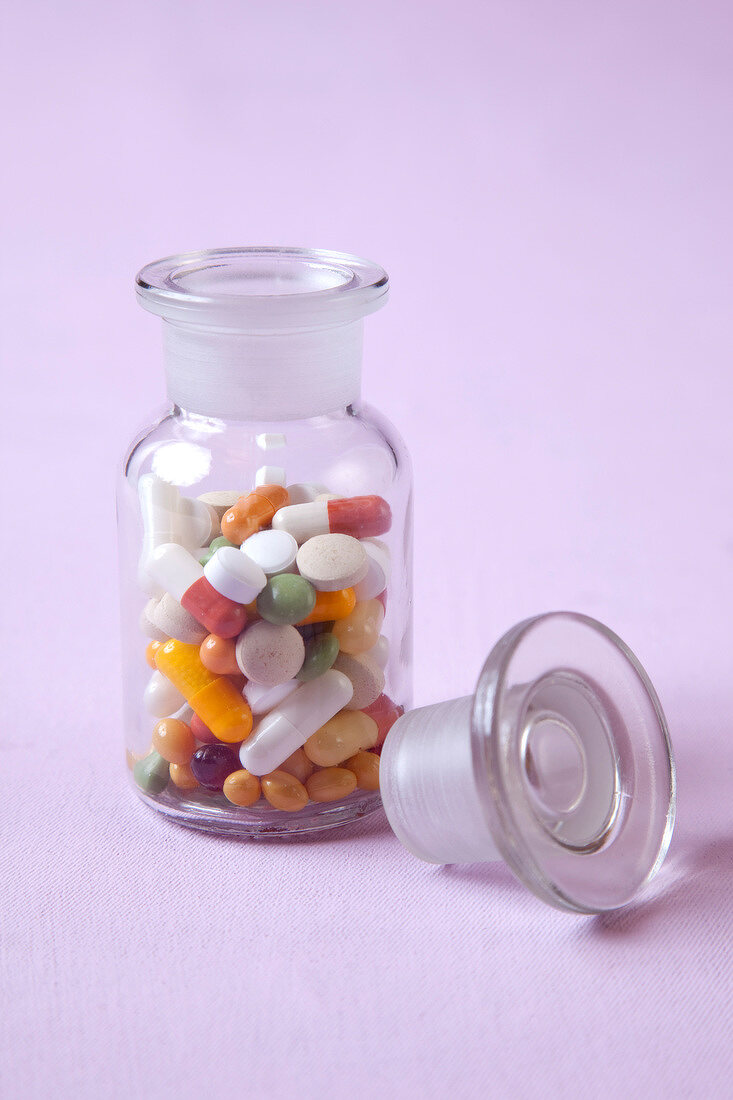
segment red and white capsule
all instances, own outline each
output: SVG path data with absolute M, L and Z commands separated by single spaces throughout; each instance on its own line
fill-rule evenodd
M 151 557 L 149 571 L 154 580 L 173 596 L 196 620 L 204 625 L 209 632 L 224 638 L 233 637 L 241 632 L 247 621 L 245 607 L 218 591 L 207 578 L 199 562 L 182 546 L 170 543 L 156 548 Z
M 289 532 L 300 544 L 314 536 L 331 533 L 346 534 L 359 539 L 381 535 L 388 531 L 391 525 L 391 511 L 387 502 L 381 497 L 374 495 L 316 501 L 286 506 L 277 511 L 272 521 L 272 528 Z

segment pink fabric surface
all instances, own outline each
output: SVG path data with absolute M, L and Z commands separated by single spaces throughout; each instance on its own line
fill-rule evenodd
M 731 874 L 733 867 L 731 615 L 733 544 L 731 509 L 731 7 L 724 3 L 476 2 L 199 4 L 17 4 L 6 12 L 2 67 L 6 162 L 3 180 L 4 555 L 0 887 L 2 910 L 0 1094 L 4 1097 L 474 1097 L 721 1097 L 731 1095 Z M 122 756 L 113 489 L 114 466 L 131 434 L 164 397 L 158 323 L 135 307 L 131 278 L 142 263 L 180 249 L 238 243 L 302 244 L 358 252 L 382 262 L 393 279 L 391 306 L 367 323 L 365 395 L 399 424 L 416 466 L 416 703 L 470 692 L 489 646 L 518 618 L 562 606 L 604 619 L 637 651 L 661 694 L 677 751 L 680 793 L 677 829 L 666 868 L 637 906 L 605 918 L 577 918 L 542 907 L 501 865 L 439 868 L 418 863 L 377 819 L 349 833 L 288 845 L 245 844 L 190 833 L 158 819 L 128 792 Z

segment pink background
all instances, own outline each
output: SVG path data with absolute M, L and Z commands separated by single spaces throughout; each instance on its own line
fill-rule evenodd
M 25 2 L 6 10 L 1 74 L 5 112 L 3 191 L 4 559 L 5 563 L 0 880 L 3 918 L 0 1092 L 6 1097 L 394 1097 L 727 1096 L 731 1094 L 731 873 L 733 869 L 731 387 L 731 6 L 724 2 L 536 2 L 204 3 L 147 1 L 122 4 Z M 163 394 L 159 323 L 135 307 L 132 278 L 142 263 L 180 249 L 242 243 L 302 244 L 360 252 L 385 264 L 393 280 L 391 306 L 368 322 L 364 393 L 400 425 L 416 468 L 416 702 L 470 691 L 489 646 L 517 619 L 546 609 L 573 608 L 606 620 L 638 653 L 660 691 L 678 754 L 679 821 L 669 860 L 648 899 L 609 918 L 577 918 L 544 908 L 500 866 L 436 869 L 412 859 L 379 821 L 355 835 L 274 848 L 197 836 L 156 819 L 127 792 L 122 764 L 112 483 L 117 455 Z

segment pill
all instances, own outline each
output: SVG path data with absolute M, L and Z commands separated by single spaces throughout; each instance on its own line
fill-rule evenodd
M 244 695 L 254 715 L 261 715 L 273 709 L 297 689 L 299 682 L 296 678 L 289 681 L 270 687 L 250 681 L 244 686 Z
M 348 588 L 343 590 L 334 592 L 316 592 L 313 609 L 308 615 L 298 621 L 299 626 L 332 621 L 342 619 L 349 615 L 354 608 L 356 601 L 353 589 Z
M 158 604 L 160 596 L 150 598 L 140 614 L 139 623 L 141 631 L 148 637 L 157 641 L 163 641 L 167 640 L 167 635 L 154 624 L 153 615 Z
M 302 685 L 283 702 L 261 719 L 253 733 L 240 747 L 240 758 L 242 765 L 255 775 L 264 775 L 276 769 L 319 728 L 348 703 L 352 694 L 352 685 L 347 676 L 330 669 L 323 676 Z
M 212 731 L 206 725 L 198 715 L 194 712 L 189 721 L 189 725 L 193 734 L 197 741 L 204 743 L 214 743 L 216 738 Z
M 292 570 L 298 550 L 298 544 L 288 532 L 269 529 L 256 533 L 245 540 L 240 550 L 257 564 L 267 576 L 271 576 Z
M 265 450 L 269 450 L 280 449 L 286 445 L 286 436 L 281 433 L 261 433 L 256 436 L 256 443 L 259 448 Z
M 404 712 L 404 708 L 396 704 L 387 695 L 381 694 L 373 703 L 362 708 L 364 712 L 377 722 L 379 733 L 376 747 L 381 747 L 391 727 Z
M 279 507 L 271 521 L 274 528 L 289 531 L 300 544 L 312 537 L 323 534 L 336 533 L 351 535 L 358 539 L 379 535 L 389 530 L 391 523 L 391 511 L 386 501 L 378 496 L 349 497 Z
M 372 649 L 376 645 L 384 618 L 384 610 L 381 604 L 375 599 L 356 604 L 350 615 L 334 623 L 333 632 L 338 641 L 341 652 L 353 655 L 364 653 Z
M 238 604 L 245 605 L 254 600 L 267 582 L 267 578 L 258 564 L 235 547 L 223 547 L 218 549 L 204 568 L 204 575 L 217 592 Z
M 286 470 L 281 466 L 264 465 L 257 469 L 255 477 L 255 483 L 256 487 L 262 487 L 268 485 L 276 485 L 284 487 L 287 479 L 286 474 Z
M 289 498 L 289 503 L 293 505 L 313 502 L 322 493 L 326 491 L 326 486 L 313 483 L 295 483 L 287 487 Z
M 303 664 L 305 649 L 302 637 L 294 627 L 289 625 L 276 625 L 268 621 L 260 621 L 252 624 L 237 639 L 235 653 L 238 667 L 249 680 L 269 687 L 284 683 L 294 678 Z
M 171 640 L 162 645 L 156 654 L 156 663 L 158 668 L 176 688 L 217 738 L 228 743 L 240 742 L 250 734 L 252 727 L 252 712 L 242 696 L 227 677 L 217 676 L 205 668 L 200 659 L 199 647 Z
M 385 681 L 384 672 L 368 653 L 355 655 L 340 653 L 334 664 L 334 669 L 346 675 L 351 681 L 353 691 L 352 698 L 345 706 L 351 710 L 361 710 L 368 706 L 375 701 L 383 690 Z
M 202 664 L 211 672 L 221 675 L 238 674 L 240 670 L 237 664 L 235 652 L 235 641 L 231 639 L 224 639 L 214 634 L 210 634 L 205 637 L 200 646 L 199 653 Z
M 301 783 L 305 783 L 306 779 L 314 772 L 314 765 L 308 758 L 302 748 L 299 748 L 281 764 L 279 770 L 287 772 L 297 778 Z
M 260 779 L 250 774 L 246 769 L 238 769 L 227 776 L 223 784 L 223 793 L 228 800 L 235 805 L 243 807 L 251 805 L 259 800 L 261 793 Z
M 141 517 L 143 524 L 143 533 L 142 548 L 139 564 L 139 578 L 144 591 L 152 591 L 150 586 L 154 584 L 148 573 L 149 562 L 153 551 L 158 545 L 177 541 L 180 533 L 178 518 L 179 493 L 174 486 L 153 474 L 145 474 L 138 481 L 138 493 Z
M 375 752 L 361 751 L 345 761 L 344 766 L 356 776 L 356 784 L 359 789 L 374 791 L 379 790 L 379 776 L 380 758 Z
M 189 726 L 183 722 L 170 717 L 158 722 L 153 731 L 152 741 L 154 749 L 167 761 L 174 764 L 184 764 L 189 762 L 196 748 L 195 738 Z
M 192 555 L 183 547 L 176 544 L 165 544 L 156 548 L 152 555 L 149 568 L 151 576 L 198 621 L 210 632 L 222 637 L 231 637 L 239 633 L 246 623 L 246 613 L 243 606 L 217 591 L 204 574 L 204 570 Z M 206 570 L 212 565 L 209 561 Z
M 152 669 L 156 668 L 154 659 L 154 655 L 161 642 L 153 640 L 148 643 L 146 650 L 146 660 L 148 664 Z
M 242 494 L 238 491 L 233 490 L 227 491 L 223 490 L 221 491 L 215 491 L 200 495 L 197 499 L 213 508 L 220 520 L 227 511 L 234 506 Z
M 200 644 L 206 636 L 206 629 L 167 591 L 161 598 L 157 605 L 153 614 L 153 620 L 156 626 L 168 637 L 174 638 L 182 642 Z
M 287 490 L 281 485 L 258 486 L 253 492 L 240 498 L 234 506 L 223 515 L 221 523 L 222 534 L 239 546 L 251 535 L 270 524 L 276 512 L 288 504 Z
M 221 548 L 225 547 L 229 547 L 237 549 L 238 545 L 232 542 L 224 536 L 219 536 L 210 542 L 209 549 L 212 553 Z
M 179 523 L 181 530 L 181 543 L 189 549 L 208 544 L 212 539 L 220 534 L 220 520 L 216 510 L 211 505 L 197 499 L 180 496 L 178 509 L 179 513 Z
M 190 765 L 192 773 L 200 785 L 209 790 L 221 790 L 227 777 L 239 768 L 236 751 L 226 745 L 217 743 L 204 745 L 197 749 L 191 759 Z
M 275 808 L 287 812 L 295 812 L 304 808 L 308 801 L 308 794 L 305 786 L 294 776 L 286 771 L 275 770 L 261 778 L 262 793 L 267 801 Z
M 176 787 L 182 790 L 191 790 L 196 789 L 199 785 L 197 780 L 192 771 L 189 763 L 179 764 L 171 763 L 169 766 L 169 772 L 170 778 Z
M 305 656 L 301 667 L 296 676 L 299 681 L 306 682 L 322 675 L 332 666 L 339 652 L 339 644 L 333 633 L 327 632 L 318 635 L 309 640 L 305 645 Z
M 391 560 L 389 550 L 385 543 L 377 539 L 365 539 L 360 542 L 367 556 L 368 567 L 366 575 L 357 585 L 355 591 L 357 601 L 364 601 L 372 599 L 380 595 L 387 587 L 391 571 Z
M 366 574 L 368 567 L 367 554 L 359 540 L 347 535 L 337 534 L 327 534 L 313 537 L 303 543 L 298 551 L 296 561 L 299 572 L 319 591 L 336 591 L 355 586 Z
M 360 750 L 371 748 L 376 744 L 378 736 L 378 727 L 374 720 L 360 711 L 343 711 L 329 720 L 307 739 L 303 747 L 306 755 L 314 764 L 324 767 L 340 764 Z
M 316 591 L 306 579 L 295 574 L 286 573 L 270 577 L 257 598 L 257 608 L 261 617 L 271 623 L 278 625 L 286 625 L 303 622 L 314 609 L 316 601 Z
M 169 764 L 158 752 L 154 751 L 134 764 L 133 771 L 133 777 L 136 783 L 144 792 L 154 796 L 160 794 L 168 784 L 169 776 Z
M 347 797 L 355 790 L 357 781 L 355 774 L 345 768 L 335 767 L 329 767 L 316 772 L 307 779 L 306 784 L 307 795 L 315 802 L 326 802 L 338 800 Z
M 160 718 L 173 715 L 185 702 L 185 698 L 168 679 L 157 670 L 151 674 L 144 692 L 144 705 L 150 714 Z M 156 653 L 156 661 L 159 652 L 160 648 Z
M 388 638 L 384 635 L 380 635 L 370 653 L 372 657 L 382 670 L 385 670 L 389 657 L 389 643 Z

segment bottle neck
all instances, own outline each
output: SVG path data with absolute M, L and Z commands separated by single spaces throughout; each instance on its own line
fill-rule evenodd
M 276 421 L 306 418 L 327 413 L 354 403 L 360 396 L 363 320 L 313 330 L 258 333 L 215 331 L 201 327 L 167 322 L 163 325 L 168 396 L 173 403 L 192 412 L 212 417 Z

